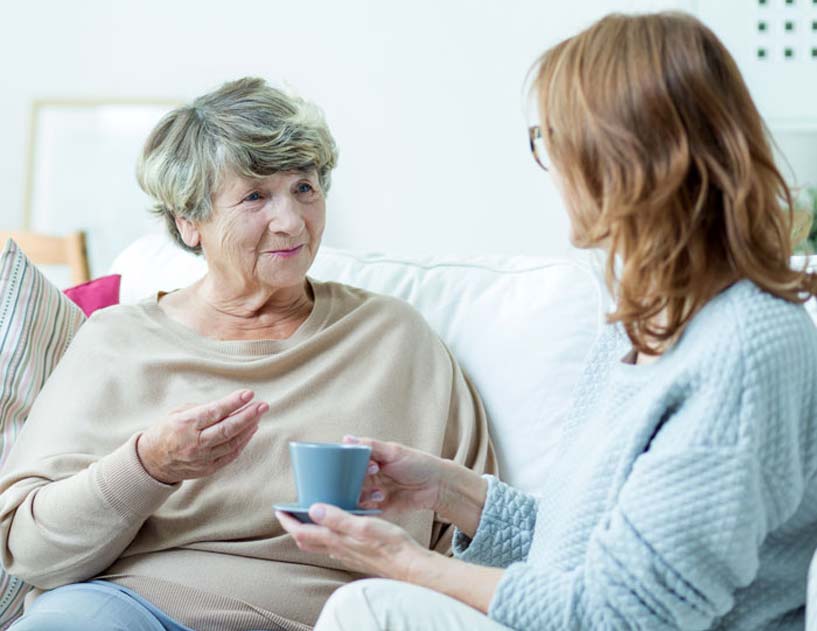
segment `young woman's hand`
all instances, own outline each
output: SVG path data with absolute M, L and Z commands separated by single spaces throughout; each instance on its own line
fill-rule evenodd
M 285 513 L 276 510 L 275 514 L 284 529 L 291 534 L 297 546 L 305 552 L 325 554 L 339 561 L 352 570 L 366 574 L 406 581 L 410 581 L 432 552 L 422 547 L 406 532 L 398 526 L 378 518 L 354 516 L 334 506 L 323 504 L 314 504 L 308 513 L 315 524 L 304 524 Z
M 431 510 L 457 526 L 467 534 L 473 535 L 479 522 L 487 491 L 487 482 L 480 476 L 469 469 L 458 464 L 394 442 L 382 442 L 374 439 L 345 436 L 344 442 L 370 446 L 372 450 L 368 473 L 364 481 L 360 499 L 361 508 L 380 508 L 387 515 L 416 510 Z
M 400 527 L 378 518 L 353 516 L 339 508 L 324 504 L 314 504 L 308 513 L 315 524 L 303 524 L 290 515 L 280 512 L 275 513 L 284 529 L 291 534 L 297 546 L 303 551 L 328 555 L 354 571 L 420 585 L 448 595 L 486 613 L 503 573 L 503 569 L 476 566 L 446 557 L 422 547 Z
M 441 483 L 446 462 L 441 458 L 392 442 L 382 442 L 374 439 L 345 436 L 343 442 L 369 446 L 372 450 L 368 473 L 364 481 L 359 504 L 364 508 L 378 508 L 391 513 L 397 513 L 415 510 L 436 510 L 439 502 Z

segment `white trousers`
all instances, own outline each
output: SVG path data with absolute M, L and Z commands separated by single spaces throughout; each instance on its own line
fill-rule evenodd
M 337 590 L 327 602 L 313 631 L 509 631 L 508 627 L 498 624 L 480 612 L 452 598 L 429 589 L 397 581 L 382 579 L 367 579 L 350 583 Z
M 807 597 L 806 606 L 806 631 L 817 631 L 817 552 L 813 557 L 810 566 L 808 577 Z

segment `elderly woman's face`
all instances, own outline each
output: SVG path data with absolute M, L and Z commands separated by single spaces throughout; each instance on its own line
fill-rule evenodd
M 225 177 L 221 188 L 213 198 L 213 214 L 208 221 L 197 226 L 204 252 L 211 270 L 248 287 L 258 284 L 274 287 L 288 287 L 302 284 L 318 250 L 325 225 L 325 202 L 316 171 L 306 172 L 295 171 L 277 173 L 258 180 L 249 180 L 233 175 Z

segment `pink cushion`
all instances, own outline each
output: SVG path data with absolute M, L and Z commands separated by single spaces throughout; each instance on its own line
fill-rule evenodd
M 81 308 L 85 315 L 89 316 L 96 310 L 113 305 L 119 304 L 119 299 L 121 275 L 114 274 L 101 277 L 64 290 L 65 295 Z

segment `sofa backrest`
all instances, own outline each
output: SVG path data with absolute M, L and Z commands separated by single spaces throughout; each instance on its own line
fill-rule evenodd
M 574 261 L 527 257 L 441 258 L 406 260 L 378 255 L 363 255 L 328 249 L 319 254 L 311 272 L 314 277 L 334 280 L 401 298 L 416 307 L 446 344 L 477 388 L 485 405 L 503 479 L 518 487 L 535 493 L 548 475 L 556 439 L 571 400 L 571 393 L 603 321 L 602 294 L 592 270 Z

